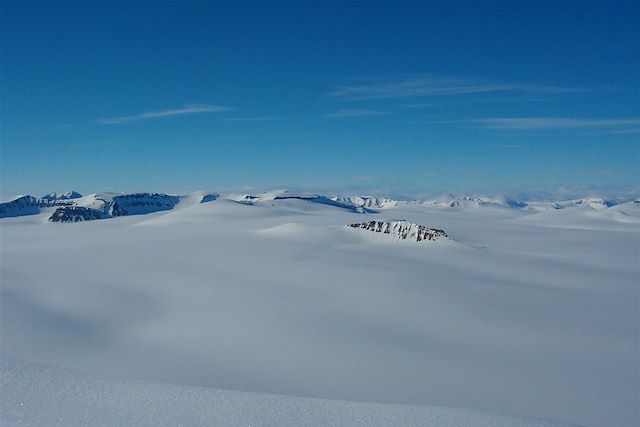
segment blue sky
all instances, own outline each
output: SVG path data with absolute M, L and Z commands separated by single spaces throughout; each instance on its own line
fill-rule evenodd
M 640 93 L 640 7 L 638 2 L 219 2 L 34 2 L 2 1 L 2 112 L 1 191 L 3 195 L 57 191 L 181 191 L 243 187 L 297 187 L 492 192 L 517 188 L 639 185 Z

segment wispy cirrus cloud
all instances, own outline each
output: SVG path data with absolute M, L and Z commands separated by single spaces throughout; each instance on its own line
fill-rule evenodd
M 480 82 L 473 79 L 436 76 L 432 75 L 418 75 L 392 80 L 381 81 L 365 84 L 340 86 L 326 94 L 327 97 L 348 101 L 390 100 L 397 99 L 453 96 L 505 93 L 518 93 L 532 95 L 555 95 L 585 92 L 585 89 L 552 86 L 524 83 L 494 83 Z
M 628 127 L 640 126 L 640 118 L 626 119 L 587 119 L 565 118 L 535 117 L 501 118 L 492 118 L 461 120 L 449 121 L 452 123 L 462 123 L 460 122 L 474 123 L 486 128 L 500 130 L 552 130 L 575 129 L 608 129 L 614 131 L 622 131 L 629 130 Z
M 360 109 L 340 109 L 335 112 L 326 114 L 321 117 L 328 118 L 339 118 L 352 117 L 373 116 L 377 116 L 389 114 L 387 112 L 374 110 Z
M 278 120 L 288 118 L 286 117 L 277 117 L 267 116 L 263 116 L 261 117 L 237 117 L 225 118 L 221 120 L 224 122 L 258 122 Z
M 496 144 L 492 146 L 496 148 L 505 148 L 509 149 L 518 148 L 522 148 L 523 146 L 524 145 L 516 144 Z
M 638 176 L 638 171 L 633 171 L 621 169 L 600 169 L 602 170 L 597 170 L 591 173 L 591 175 L 602 176 Z
M 414 110 L 433 107 L 438 104 L 432 103 L 410 103 L 412 104 L 407 104 L 397 105 L 392 107 L 393 110 Z
M 199 114 L 224 112 L 234 110 L 230 107 L 204 104 L 188 104 L 181 107 L 173 109 L 162 110 L 145 112 L 133 115 L 98 119 L 93 121 L 92 124 L 97 125 L 112 125 L 136 122 L 141 121 L 190 115 Z
M 612 133 L 621 134 L 633 134 L 640 133 L 640 127 L 635 127 L 637 128 L 633 128 L 619 129 L 612 132 Z
M 354 180 L 359 181 L 371 181 L 376 179 L 376 176 L 374 175 L 361 175 L 353 177 Z

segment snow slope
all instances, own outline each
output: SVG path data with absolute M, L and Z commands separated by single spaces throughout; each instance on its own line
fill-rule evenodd
M 572 208 L 538 212 L 499 206 L 449 208 L 419 204 L 400 205 L 364 215 L 341 207 L 298 198 L 273 198 L 246 205 L 223 197 L 202 204 L 202 193 L 181 200 L 172 210 L 72 224 L 50 223 L 46 214 L 0 219 L 0 328 L 3 356 L 81 372 L 76 380 L 43 379 L 42 394 L 32 394 L 41 410 L 15 415 L 44 420 L 55 410 L 53 398 L 77 389 L 99 408 L 82 412 L 99 420 L 110 398 L 129 415 L 142 418 L 159 401 L 148 397 L 144 384 L 130 386 L 144 397 L 137 401 L 116 384 L 105 401 L 90 393 L 104 386 L 85 377 L 126 378 L 172 384 L 156 392 L 161 400 L 183 392 L 197 400 L 193 387 L 390 404 L 465 408 L 475 411 L 526 416 L 593 426 L 636 426 L 638 419 L 638 299 L 640 217 L 637 204 L 630 203 L 600 210 Z M 424 244 L 371 238 L 379 234 L 344 226 L 369 220 L 384 220 L 395 217 L 445 231 L 454 240 L 449 244 Z M 9 368 L 14 373 L 11 389 L 3 387 L 3 407 L 26 399 L 29 374 L 39 369 Z M 300 412 L 310 411 L 310 418 L 319 418 L 333 405 L 325 400 L 309 406 L 300 402 Z M 256 403 L 263 413 L 275 407 L 287 412 L 290 403 Z M 193 417 L 209 415 L 204 405 L 191 408 Z M 263 396 L 251 402 L 274 402 L 275 397 Z M 98 199 L 85 196 L 82 203 L 98 203 Z M 409 424 L 423 424 L 405 413 Z M 139 405 L 126 406 L 126 395 Z M 55 378 L 67 378 L 53 368 Z
M 189 426 L 193 425 L 224 426 L 244 425 L 257 426 L 334 426 L 375 425 L 379 426 L 416 425 L 427 427 L 564 427 L 569 425 L 542 420 L 490 414 L 462 409 L 381 404 L 304 398 L 290 396 L 261 394 L 107 378 L 82 375 L 62 369 L 14 360 L 0 360 L 0 379 L 4 396 L 2 410 L 2 422 L 8 425 L 60 425 L 71 426 L 124 425 L 147 426 Z

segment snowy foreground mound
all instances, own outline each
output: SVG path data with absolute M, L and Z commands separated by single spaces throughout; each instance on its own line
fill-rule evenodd
M 418 242 L 423 241 L 435 241 L 441 238 L 447 238 L 446 233 L 442 230 L 430 228 L 404 220 L 395 220 L 391 221 L 368 221 L 360 223 L 349 224 L 348 227 L 357 228 L 374 232 L 390 235 L 400 240 L 413 240 Z
M 1 419 L 2 425 L 38 425 L 91 426 L 102 425 L 159 426 L 195 425 L 218 426 L 350 426 L 354 425 L 446 427 L 561 427 L 570 425 L 538 419 L 498 415 L 453 408 L 384 404 L 305 398 L 282 395 L 251 393 L 139 381 L 113 379 L 81 375 L 62 369 L 20 361 L 1 359 L 0 364 L 0 381 L 3 392 Z

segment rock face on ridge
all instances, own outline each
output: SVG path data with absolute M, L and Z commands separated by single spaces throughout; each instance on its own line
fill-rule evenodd
M 102 212 L 98 210 L 85 207 L 75 206 L 64 206 L 56 209 L 49 219 L 52 222 L 75 222 L 88 221 L 107 218 L 107 216 Z
M 374 232 L 391 235 L 400 240 L 413 240 L 418 242 L 423 241 L 434 241 L 441 238 L 448 239 L 446 233 L 442 230 L 431 228 L 404 220 L 392 220 L 390 221 L 368 221 L 360 223 L 349 224 L 348 227 L 357 228 Z
M 38 214 L 40 211 L 40 205 L 38 199 L 31 196 L 23 196 L 9 202 L 4 203 L 0 203 L 0 218 L 22 216 Z
M 27 195 L 5 203 L 0 203 L 0 218 L 33 215 L 41 213 L 41 208 L 60 206 L 68 206 L 73 205 L 75 201 L 72 193 L 77 194 L 79 193 L 71 192 L 58 196 L 54 193 L 38 198 Z
M 205 203 L 217 200 L 220 196 L 219 194 L 215 193 L 208 193 L 203 195 L 200 201 L 200 203 Z
M 159 211 L 173 209 L 178 204 L 180 200 L 179 196 L 174 196 L 156 193 L 136 193 L 114 196 L 110 204 L 108 211 L 109 215 L 115 217 L 115 216 L 134 215 L 144 214 Z

